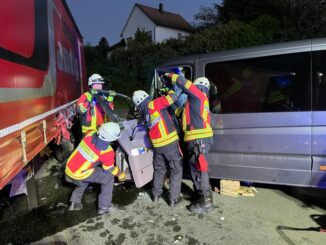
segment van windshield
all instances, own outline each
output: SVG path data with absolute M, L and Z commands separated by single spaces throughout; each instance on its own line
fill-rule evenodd
M 160 68 L 155 70 L 155 73 L 153 78 L 151 87 L 150 91 L 150 95 L 154 97 L 154 98 L 158 96 L 158 90 L 164 86 L 161 76 L 166 73 L 175 73 L 184 76 L 189 80 L 192 80 L 192 67 L 188 65 L 180 65 L 176 66 L 173 66 Z

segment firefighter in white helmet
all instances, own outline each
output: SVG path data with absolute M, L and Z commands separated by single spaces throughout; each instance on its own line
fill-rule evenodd
M 195 189 L 200 196 L 200 200 L 189 207 L 190 211 L 194 213 L 205 213 L 213 210 L 212 193 L 209 181 L 208 168 L 208 163 L 205 156 L 208 153 L 213 142 L 213 131 L 211 127 L 210 120 L 209 102 L 208 97 L 210 86 L 209 80 L 205 77 L 198 77 L 193 83 L 182 76 L 172 73 L 167 73 L 162 76 L 168 81 L 169 79 L 173 85 L 177 85 L 188 97 L 183 112 L 182 123 L 184 134 L 184 140 L 187 145 L 190 169 Z
M 88 85 L 90 90 L 82 94 L 77 103 L 77 109 L 81 117 L 82 133 L 85 134 L 89 131 L 93 130 L 97 130 L 100 125 L 108 120 L 105 115 L 104 111 L 95 99 L 93 95 L 103 88 L 103 85 L 105 82 L 102 76 L 98 74 L 94 74 L 89 77 L 88 81 Z M 110 95 L 104 98 L 108 101 L 109 108 L 114 109 L 113 99 L 116 94 L 114 91 L 110 91 Z
M 152 97 L 148 95 L 145 91 L 138 90 L 133 93 L 133 101 L 140 113 L 148 131 L 154 150 L 154 155 L 153 159 L 154 169 L 153 183 L 152 190 L 153 202 L 157 204 L 163 192 L 164 178 L 168 169 L 169 169 L 170 175 L 169 206 L 173 208 L 180 203 L 181 199 L 180 194 L 181 190 L 182 170 L 182 156 L 179 145 L 177 132 L 174 126 L 170 116 L 167 110 L 167 108 L 177 101 L 178 97 L 172 90 L 168 91 L 166 95 L 152 100 Z
M 89 183 L 96 183 L 101 184 L 101 191 L 98 200 L 98 214 L 102 214 L 111 212 L 117 209 L 111 204 L 114 179 L 114 175 L 120 177 L 121 174 L 119 170 L 115 165 L 115 154 L 113 149 L 110 144 L 115 141 L 120 137 L 120 128 L 118 124 L 113 122 L 109 122 L 101 125 L 98 131 L 89 131 L 72 154 L 67 161 L 65 172 L 66 174 L 66 180 L 75 184 L 76 186 L 70 198 L 71 205 L 69 207 L 69 211 L 76 211 L 80 210 L 84 207 L 81 202 L 83 194 Z

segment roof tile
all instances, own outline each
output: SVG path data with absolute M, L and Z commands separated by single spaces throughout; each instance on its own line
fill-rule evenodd
M 150 7 L 137 3 L 134 5 L 136 6 L 149 18 L 157 25 L 171 28 L 190 32 L 194 31 L 194 29 L 181 15 L 166 11 L 164 11 L 160 13 L 159 9 L 154 8 Z

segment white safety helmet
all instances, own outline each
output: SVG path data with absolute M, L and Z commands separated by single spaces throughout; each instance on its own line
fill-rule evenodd
M 133 101 L 136 106 L 138 106 L 148 97 L 150 96 L 144 91 L 142 90 L 136 90 L 138 91 L 134 91 L 132 98 Z
M 88 80 L 88 86 L 90 86 L 94 84 L 103 84 L 105 83 L 103 77 L 101 75 L 97 74 L 94 74 L 90 76 Z
M 107 123 L 103 123 L 100 127 L 98 131 L 98 137 L 104 141 L 108 142 L 112 142 L 116 140 L 120 137 L 120 128 L 118 124 L 113 122 L 109 122 Z
M 210 87 L 210 83 L 209 80 L 205 77 L 200 77 L 196 79 L 193 83 L 196 87 L 198 85 L 205 86 L 209 91 Z

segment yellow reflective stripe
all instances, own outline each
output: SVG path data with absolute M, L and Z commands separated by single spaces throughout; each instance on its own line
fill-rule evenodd
M 173 142 L 178 140 L 178 136 L 176 132 L 174 132 L 172 133 L 166 137 L 154 140 L 152 140 L 152 143 L 154 147 L 160 147 L 165 146 Z
M 80 102 L 79 107 L 81 112 L 84 113 L 87 111 L 87 108 L 84 107 L 82 102 L 81 104 Z
M 208 113 L 204 108 L 203 113 L 203 115 L 202 115 L 205 122 L 206 122 L 208 117 Z
M 209 104 L 207 100 L 204 101 L 204 106 L 203 113 L 202 115 L 205 122 L 207 122 L 208 117 L 209 113 Z
M 89 132 L 87 131 L 92 131 L 96 130 L 96 126 L 94 129 L 92 126 L 86 127 L 88 126 L 82 126 L 82 132 L 83 134 Z
M 85 161 L 81 166 L 75 173 L 75 175 L 79 175 L 80 176 L 82 175 L 90 169 L 88 169 L 91 165 L 92 164 L 88 161 Z
M 88 101 L 91 101 L 92 97 L 92 94 L 88 92 L 86 92 L 85 95 Z
M 160 114 L 156 111 L 150 116 L 150 118 L 152 125 L 153 125 L 157 124 L 159 120 L 161 120 Z
M 114 98 L 113 96 L 108 96 L 107 99 L 108 102 L 113 102 Z
M 148 105 L 148 106 L 150 109 L 154 109 L 154 104 L 152 100 Z
M 96 107 L 95 106 L 93 112 L 94 110 L 94 115 L 92 115 L 91 120 L 91 126 L 94 130 L 98 129 L 95 127 L 97 127 L 96 123 L 97 113 Z
M 183 111 L 182 118 L 182 125 L 183 131 L 186 131 L 187 127 L 186 117 L 186 113 L 184 109 Z
M 163 137 L 165 137 L 167 134 L 162 120 L 160 120 L 158 125 L 159 127 L 160 132 Z
M 187 81 L 185 85 L 185 88 L 188 89 L 190 88 L 188 87 L 190 87 L 192 83 L 188 80 Z
M 101 154 L 104 154 L 112 151 L 113 150 L 111 146 L 109 146 L 109 148 L 107 150 L 101 151 Z
M 177 116 L 180 117 L 178 116 L 182 113 L 182 109 L 184 108 L 180 108 L 178 107 L 175 111 L 176 116 Z
M 209 105 L 209 101 L 206 99 L 204 102 L 204 111 L 203 109 L 204 113 L 204 120 L 206 124 L 206 127 L 210 127 L 208 120 L 208 117 L 210 112 Z
M 117 167 L 113 167 L 115 168 L 111 171 L 112 175 L 116 176 L 117 174 L 118 176 L 119 170 Z
M 87 144 L 83 141 L 82 141 L 77 148 L 79 152 L 84 158 L 90 162 L 94 162 L 98 160 L 99 156 L 90 149 Z
M 179 76 L 180 75 L 174 74 L 173 73 L 172 79 L 171 79 L 174 84 L 177 80 Z
M 193 140 L 195 139 L 208 138 L 213 136 L 213 132 L 211 127 L 210 127 L 203 129 L 199 129 L 188 131 L 185 132 L 185 135 L 184 140 L 187 141 Z
M 176 135 L 171 138 L 166 139 L 165 141 L 160 143 L 156 143 L 152 142 L 154 147 L 160 147 L 165 146 L 169 144 L 178 140 L 179 139 L 177 135 Z
M 165 97 L 168 101 L 170 105 L 174 103 L 173 100 L 170 95 L 169 95 L 165 96 Z
M 66 175 L 73 179 L 78 180 L 82 180 L 88 178 L 94 171 L 94 169 L 93 168 L 88 170 L 83 173 L 79 175 L 72 172 L 71 172 L 69 168 L 66 168 L 65 171 Z

